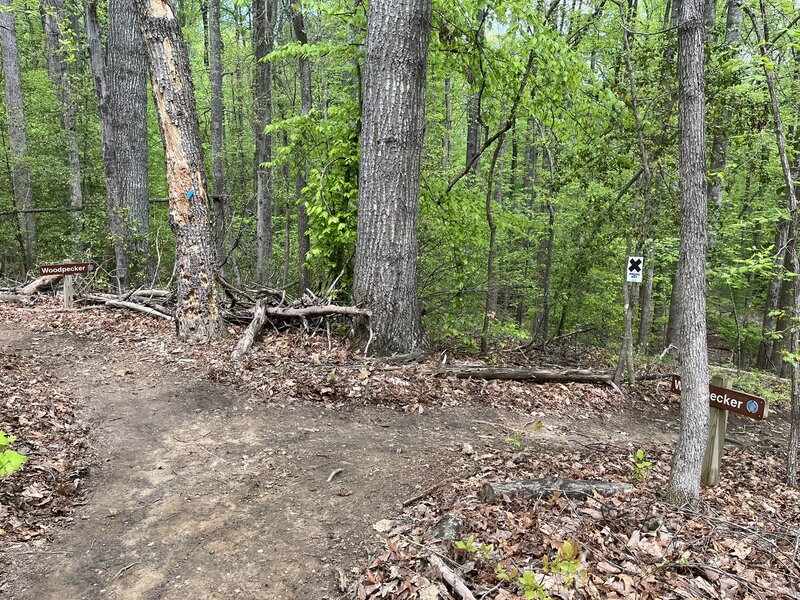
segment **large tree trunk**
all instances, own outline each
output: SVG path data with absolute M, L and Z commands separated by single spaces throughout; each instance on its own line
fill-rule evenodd
M 298 262 L 299 290 L 301 296 L 309 286 L 309 276 L 307 264 L 307 256 L 310 249 L 310 242 L 308 232 L 308 217 L 302 191 L 306 186 L 306 175 L 307 165 L 303 164 L 298 170 L 296 176 L 296 183 L 295 198 L 297 205 Z M 310 113 L 312 106 L 311 65 L 307 58 L 301 56 L 297 59 L 300 77 L 301 107 L 301 114 L 305 116 Z M 292 21 L 295 38 L 300 43 L 306 45 L 308 41 L 304 16 L 296 4 L 292 4 Z
M 124 242 L 128 249 L 128 257 L 131 263 L 128 273 L 129 279 L 123 283 L 149 281 L 153 267 L 150 257 L 149 226 L 148 139 L 147 54 L 133 15 L 133 0 L 109 0 L 109 29 L 107 47 L 107 69 L 114 140 L 114 152 L 119 195 L 116 202 L 123 228 Z
M 42 19 L 45 38 L 49 74 L 59 101 L 70 170 L 70 176 L 68 184 L 70 193 L 70 207 L 74 213 L 72 220 L 72 236 L 73 246 L 76 253 L 80 250 L 80 240 L 82 229 L 83 192 L 81 169 L 76 129 L 76 103 L 73 97 L 65 51 L 63 31 L 68 27 L 65 20 L 64 0 L 43 0 L 41 4 L 43 15 Z
M 359 207 L 354 282 L 355 301 L 373 311 L 371 333 L 364 319 L 357 321 L 356 339 L 365 350 L 373 333 L 374 337 L 369 350 L 379 355 L 412 352 L 427 345 L 421 326 L 416 286 L 417 232 L 420 172 L 425 128 L 426 75 L 431 13 L 431 0 L 373 0 L 369 6 L 364 85 L 362 143 L 359 183 Z
M 673 460 L 668 491 L 669 500 L 675 505 L 694 504 L 699 500 L 701 467 L 705 450 L 709 415 L 708 392 L 709 378 L 706 331 L 706 302 L 707 211 L 704 83 L 705 77 L 704 54 L 703 0 L 682 0 L 678 22 L 678 59 L 680 146 L 679 158 L 681 187 L 681 238 L 678 274 L 680 295 L 678 299 L 680 314 L 682 387 L 679 437 Z
M 272 160 L 272 136 L 263 130 L 272 122 L 272 64 L 264 59 L 274 48 L 274 33 L 276 13 L 276 4 L 274 0 L 253 0 L 253 41 L 256 64 L 255 68 L 254 97 L 256 116 L 255 121 L 256 217 L 257 223 L 256 246 L 256 279 L 263 284 L 269 275 L 269 271 L 272 254 L 272 211 L 271 168 L 262 166 Z
M 136 275 L 140 266 L 146 275 L 150 272 L 149 249 L 149 234 L 147 130 L 146 57 L 140 37 L 133 20 L 131 0 L 110 0 L 108 63 L 104 57 L 96 1 L 85 4 L 86 30 L 100 116 L 102 146 L 109 226 L 115 252 L 117 281 L 120 288 L 127 287 L 131 280 L 131 267 Z M 138 260 L 131 264 L 132 256 Z
M 224 173 L 224 124 L 222 46 L 220 20 L 220 0 L 209 0 L 208 9 L 209 51 L 211 98 L 211 143 L 212 165 L 212 203 L 214 218 L 213 236 L 218 266 L 221 275 L 225 276 L 224 261 L 226 256 L 225 245 L 225 235 L 226 231 L 225 220 L 227 199 L 225 190 Z
M 189 341 L 206 342 L 225 335 L 226 330 L 220 314 L 217 292 L 214 283 L 214 253 L 211 245 L 206 177 L 187 47 L 183 40 L 170 0 L 134 0 L 136 18 L 149 53 L 152 86 L 165 150 L 167 177 L 170 195 L 169 218 L 175 237 L 176 252 L 177 296 L 175 316 L 178 337 Z
M 27 137 L 21 83 L 19 58 L 16 33 L 16 22 L 11 0 L 0 0 L 0 48 L 2 52 L 2 64 L 11 166 L 11 174 L 15 204 L 17 211 L 25 211 L 33 208 L 33 199 L 30 174 Z M 19 212 L 18 217 L 18 224 L 24 252 L 23 264 L 25 272 L 34 266 L 38 258 L 38 246 L 35 214 Z

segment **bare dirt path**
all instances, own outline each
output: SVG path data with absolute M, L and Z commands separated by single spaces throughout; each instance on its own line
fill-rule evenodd
M 529 423 L 532 415 L 470 403 L 452 407 L 432 406 L 421 414 L 378 407 L 303 401 L 281 396 L 268 403 L 239 386 L 213 383 L 195 358 L 162 361 L 133 341 L 102 334 L 83 335 L 60 327 L 42 333 L 14 320 L 0 324 L 0 350 L 19 357 L 42 356 L 55 384 L 71 390 L 91 428 L 92 454 L 86 494 L 70 525 L 55 531 L 46 543 L 13 546 L 1 554 L 0 591 L 5 599 L 67 600 L 100 599 L 137 600 L 239 598 L 338 598 L 340 577 L 350 579 L 379 543 L 372 524 L 396 514 L 402 501 L 433 484 L 455 475 L 466 477 L 480 469 L 474 459 L 461 453 L 462 443 L 472 443 L 477 453 L 502 443 L 508 432 L 496 425 Z M 551 408 L 534 415 L 543 422 L 534 434 L 539 442 L 570 448 L 575 442 L 624 444 L 634 440 L 673 441 L 678 403 L 644 395 L 592 412 L 570 403 L 566 389 L 541 387 L 534 394 L 565 394 L 565 405 L 549 398 Z M 162 352 L 170 353 L 168 332 L 162 337 Z
M 338 569 L 347 577 L 350 566 L 363 561 L 376 540 L 371 524 L 396 511 L 401 501 L 425 487 L 469 467 L 457 451 L 463 441 L 476 441 L 475 419 L 493 419 L 491 411 L 454 410 L 422 415 L 393 412 L 370 407 L 330 410 L 323 404 L 300 401 L 264 404 L 232 388 L 138 361 L 129 351 L 116 349 L 107 341 L 87 341 L 64 332 L 31 338 L 28 332 L 4 325 L 0 330 L 0 347 L 49 355 L 55 378 L 83 401 L 85 416 L 92 424 L 96 466 L 92 467 L 86 504 L 76 511 L 74 524 L 56 534 L 44 550 L 9 551 L 3 560 L 12 576 L 9 598 L 27 599 L 312 598 L 337 597 Z M 328 484 L 327 479 L 335 469 L 344 469 Z

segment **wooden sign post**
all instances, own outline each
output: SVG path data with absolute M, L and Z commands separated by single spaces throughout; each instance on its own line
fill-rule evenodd
M 768 403 L 765 399 L 730 389 L 733 384 L 733 378 L 716 376 L 712 380 L 709 390 L 710 416 L 707 445 L 704 457 L 701 478 L 702 484 L 708 487 L 716 486 L 720 479 L 720 467 L 726 434 L 728 412 L 732 412 L 758 420 L 767 418 L 769 410 Z M 676 375 L 672 375 L 671 391 L 680 394 L 681 390 L 681 378 Z
M 73 263 L 54 265 L 46 265 L 40 266 L 39 270 L 41 276 L 58 275 L 64 275 L 63 300 L 65 309 L 73 308 L 74 302 L 74 288 L 73 275 L 80 273 L 94 273 L 97 269 L 97 264 L 93 262 L 88 262 L 84 263 Z

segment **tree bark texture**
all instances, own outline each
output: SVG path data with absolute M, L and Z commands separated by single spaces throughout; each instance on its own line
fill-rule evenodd
M 25 127 L 25 116 L 23 103 L 16 29 L 16 18 L 12 8 L 12 0 L 0 0 L 0 49 L 2 53 L 2 63 L 11 168 L 11 177 L 16 210 L 28 210 L 33 208 L 33 199 L 30 174 L 27 133 Z M 24 252 L 23 263 L 26 271 L 34 266 L 38 258 L 38 245 L 35 213 L 18 213 L 18 224 Z
M 67 150 L 70 173 L 68 185 L 70 194 L 70 206 L 75 213 L 81 213 L 83 207 L 83 198 L 82 175 L 76 129 L 76 105 L 69 77 L 69 71 L 65 53 L 63 32 L 67 27 L 65 19 L 64 0 L 42 0 L 41 7 L 49 75 L 53 84 L 60 105 L 62 122 Z M 79 242 L 82 229 L 82 215 L 76 214 L 72 217 L 72 236 L 75 252 L 81 248 Z
M 147 54 L 133 14 L 133 0 L 109 0 L 109 27 L 107 47 L 107 70 L 109 98 L 114 139 L 113 155 L 116 161 L 116 175 L 118 179 L 118 196 L 115 203 L 123 229 L 123 242 L 127 247 L 133 273 L 129 272 L 129 280 L 124 284 L 151 279 L 153 266 L 150 259 L 149 224 L 148 139 Z
M 305 162 L 297 171 L 295 197 L 297 205 L 298 264 L 299 292 L 303 294 L 310 284 L 307 263 L 307 256 L 310 249 L 310 242 L 308 232 L 308 217 L 302 191 L 307 185 L 306 175 L 307 167 Z M 301 55 L 298 59 L 298 64 L 300 79 L 301 105 L 301 115 L 308 116 L 312 107 L 311 68 L 310 61 Z M 308 44 L 305 20 L 304 15 L 296 5 L 292 3 L 292 21 L 294 34 L 297 41 L 302 44 Z
M 708 391 L 709 376 L 707 347 L 706 302 L 707 210 L 705 124 L 704 0 L 682 0 L 678 21 L 679 128 L 680 142 L 679 154 L 681 206 L 681 238 L 678 270 L 680 323 L 680 348 L 682 384 L 679 437 L 673 459 L 668 490 L 669 499 L 674 505 L 695 504 L 699 498 L 701 469 L 705 450 L 709 416 Z
M 214 253 L 211 244 L 206 180 L 193 85 L 190 74 L 189 56 L 170 0 L 133 0 L 137 21 L 149 53 L 152 88 L 165 150 L 167 177 L 170 195 L 169 217 L 176 244 L 177 299 L 175 312 L 177 333 L 180 338 L 195 342 L 205 342 L 224 336 L 226 331 L 220 312 L 214 278 Z
M 369 349 L 378 355 L 405 354 L 427 345 L 421 326 L 416 286 L 417 232 L 420 173 L 425 127 L 426 76 L 431 14 L 431 0 L 374 0 L 369 6 L 365 64 L 362 139 L 359 185 L 359 203 L 354 283 L 354 297 L 357 303 L 372 310 L 374 338 Z M 359 319 L 356 325 L 356 339 L 365 350 L 370 336 L 365 319 Z
M 220 274 L 225 275 L 224 262 L 226 256 L 225 241 L 226 228 L 225 221 L 227 199 L 225 190 L 224 171 L 224 121 L 222 47 L 220 20 L 220 0 L 209 0 L 208 7 L 209 55 L 210 73 L 211 99 L 211 135 L 212 177 L 213 239 Z
M 253 43 L 256 62 L 254 88 L 255 121 L 256 217 L 257 222 L 256 243 L 256 279 L 264 284 L 269 275 L 269 269 L 272 256 L 272 195 L 271 184 L 272 168 L 262 166 L 272 160 L 272 135 L 265 133 L 265 127 L 272 122 L 272 64 L 264 59 L 274 49 L 274 33 L 276 14 L 276 0 L 253 0 Z

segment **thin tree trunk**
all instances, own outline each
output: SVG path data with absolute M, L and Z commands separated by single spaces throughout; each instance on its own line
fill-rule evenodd
M 2 53 L 2 63 L 10 154 L 12 183 L 16 210 L 23 211 L 33 208 L 33 200 L 30 176 L 28 141 L 25 125 L 25 116 L 23 103 L 16 29 L 16 20 L 11 0 L 0 0 L 0 49 Z M 38 245 L 35 213 L 18 213 L 18 224 L 24 250 L 23 265 L 25 272 L 33 267 L 38 259 Z
M 272 258 L 272 168 L 263 165 L 272 160 L 272 135 L 265 133 L 265 128 L 272 122 L 272 64 L 264 59 L 274 49 L 274 33 L 276 14 L 276 0 L 254 0 L 252 12 L 253 18 L 253 44 L 256 63 L 255 70 L 254 97 L 256 115 L 255 124 L 256 149 L 255 158 L 256 180 L 255 186 L 257 231 L 256 238 L 256 279 L 264 284 L 269 276 L 270 263 Z
M 83 198 L 82 176 L 76 128 L 76 103 L 73 95 L 65 53 L 63 32 L 69 27 L 65 19 L 64 0 L 42 0 L 41 7 L 43 14 L 43 27 L 45 36 L 49 75 L 53 83 L 60 106 L 70 171 L 70 176 L 68 184 L 70 195 L 70 208 L 75 212 L 72 221 L 72 238 L 74 251 L 77 255 L 80 251 L 81 245 Z
M 724 183 L 724 173 L 726 166 L 729 141 L 726 129 L 734 116 L 729 103 L 724 103 L 718 121 L 715 125 L 714 129 L 708 189 L 709 207 L 713 212 L 715 221 L 718 218 L 722 202 Z M 737 54 L 741 36 L 742 11 L 739 5 L 739 0 L 727 0 L 726 7 L 727 14 L 726 23 L 725 48 L 727 55 Z M 713 16 L 710 25 L 713 30 Z M 716 0 L 710 3 L 716 6 Z M 706 14 L 709 16 L 709 9 Z
M 444 81 L 444 105 L 445 109 L 444 120 L 444 127 L 445 133 L 442 140 L 443 150 L 442 165 L 442 169 L 446 170 L 450 160 L 452 149 L 452 81 L 450 77 L 446 77 Z
M 770 60 L 769 53 L 769 41 L 766 37 L 766 21 L 760 24 L 753 9 L 745 5 L 741 6 L 751 20 L 757 38 L 760 55 L 763 60 L 764 72 L 770 98 L 776 141 L 786 189 L 786 203 L 791 215 L 790 224 L 788 254 L 793 273 L 800 273 L 800 264 L 797 241 L 798 227 L 798 204 L 791 166 L 789 162 L 786 142 L 780 109 L 780 103 L 774 69 L 769 68 L 766 61 Z M 792 371 L 791 423 L 787 457 L 787 484 L 794 486 L 797 482 L 797 452 L 800 435 L 800 399 L 798 387 L 800 380 L 800 366 L 795 359 Z M 792 314 L 793 321 L 800 317 L 800 278 L 794 276 L 794 304 Z M 791 326 L 790 331 L 788 354 L 794 358 L 798 350 L 798 332 Z M 763 0 L 760 5 L 763 20 L 765 13 Z
M 126 256 L 129 262 L 127 270 L 128 278 L 121 281 L 123 287 L 132 282 L 142 283 L 151 279 L 154 266 L 150 257 L 149 224 L 148 139 L 147 54 L 133 15 L 133 0 L 109 0 L 109 26 L 107 48 L 108 99 L 113 130 L 113 156 L 116 161 L 117 193 L 115 204 L 123 238 L 120 242 L 126 246 Z
M 681 239 L 678 278 L 681 282 L 679 302 L 680 314 L 682 387 L 679 437 L 673 459 L 667 497 L 675 505 L 696 504 L 699 499 L 701 467 L 705 450 L 709 416 L 708 389 L 709 380 L 705 296 L 706 288 L 707 220 L 705 124 L 705 76 L 704 53 L 703 0 L 682 0 L 678 22 L 678 61 L 680 144 L 679 160 L 681 187 Z
M 302 191 L 306 186 L 306 173 L 307 167 L 305 163 L 299 167 L 296 176 L 296 183 L 295 198 L 297 207 L 298 261 L 299 290 L 301 294 L 310 286 L 307 262 L 307 257 L 310 250 L 310 242 L 308 232 L 308 217 Z M 301 114 L 306 116 L 310 113 L 312 106 L 311 69 L 310 61 L 302 56 L 297 59 L 300 77 L 301 105 Z M 292 21 L 294 34 L 297 41 L 305 46 L 308 42 L 304 15 L 295 4 L 292 4 Z
M 224 158 L 224 120 L 223 89 L 222 46 L 220 20 L 220 0 L 209 0 L 208 9 L 209 62 L 210 66 L 211 104 L 212 200 L 214 212 L 213 235 L 219 273 L 225 277 L 226 242 L 226 227 L 227 197 L 225 187 Z
M 542 345 L 548 341 L 550 326 L 550 291 L 552 264 L 554 248 L 554 225 L 555 211 L 550 198 L 550 194 L 546 194 L 540 210 L 547 214 L 547 222 L 546 235 L 541 236 L 537 256 L 537 267 L 540 292 L 533 339 Z M 551 149 L 545 146 L 543 150 L 550 175 L 551 187 L 553 183 L 555 167 Z M 559 334 L 564 325 L 566 312 L 564 310 L 559 326 Z
M 117 285 L 120 290 L 126 287 L 129 281 L 129 263 L 125 228 L 123 222 L 123 212 L 120 200 L 121 195 L 116 151 L 115 129 L 113 123 L 113 107 L 106 72 L 106 67 L 97 12 L 97 1 L 90 0 L 85 3 L 85 24 L 90 60 L 100 119 L 101 139 L 109 228 L 114 249 Z
M 371 328 L 363 319 L 356 322 L 356 338 L 362 349 L 381 355 L 412 352 L 427 345 L 421 326 L 416 286 L 417 233 L 420 175 L 425 127 L 426 76 L 431 14 L 431 0 L 373 0 L 369 5 L 364 82 L 362 145 L 359 182 L 359 207 L 354 282 L 354 297 L 357 303 L 372 310 Z
M 466 160 L 466 165 L 470 170 L 471 174 L 479 172 L 480 160 L 475 158 L 478 153 L 481 145 L 480 138 L 480 97 L 476 91 L 469 98 L 467 106 L 467 122 L 468 126 L 467 133 Z
M 481 339 L 481 353 L 486 355 L 488 351 L 489 328 L 491 320 L 496 319 L 498 293 L 496 281 L 495 266 L 496 242 L 497 228 L 492 208 L 493 194 L 493 187 L 496 178 L 497 191 L 501 193 L 502 183 L 496 175 L 496 171 L 498 160 L 503 150 L 505 133 L 497 141 L 497 145 L 493 154 L 487 181 L 487 189 L 485 207 L 487 222 L 489 230 L 489 245 L 487 259 L 487 291 Z
M 196 342 L 205 342 L 224 336 L 226 331 L 221 315 L 214 278 L 214 250 L 211 243 L 206 179 L 188 51 L 169 0 L 134 0 L 134 8 L 139 27 L 149 52 L 152 87 L 165 149 L 167 177 L 170 196 L 170 223 L 175 236 L 177 295 L 175 315 L 178 338 Z

